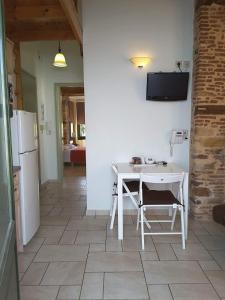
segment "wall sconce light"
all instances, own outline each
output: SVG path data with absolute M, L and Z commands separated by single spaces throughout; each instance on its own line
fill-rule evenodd
M 66 60 L 64 55 L 61 51 L 61 47 L 60 42 L 59 40 L 58 51 L 58 53 L 56 54 L 54 59 L 53 66 L 63 68 L 63 67 L 67 67 L 67 65 Z
M 141 69 L 147 65 L 150 61 L 151 60 L 150 57 L 134 57 L 130 58 L 130 60 L 134 65 L 140 69 Z

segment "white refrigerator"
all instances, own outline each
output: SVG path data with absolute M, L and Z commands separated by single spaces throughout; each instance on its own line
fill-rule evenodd
M 12 149 L 13 155 L 13 166 L 21 166 L 20 177 L 20 191 L 21 211 L 21 215 L 23 239 L 23 244 L 26 245 L 32 238 L 40 226 L 40 213 L 39 190 L 38 153 L 37 118 L 36 113 L 32 113 L 19 110 L 14 110 L 11 120 Z

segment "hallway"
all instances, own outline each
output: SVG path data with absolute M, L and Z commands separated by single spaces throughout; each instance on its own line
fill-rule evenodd
M 213 300 L 225 298 L 225 233 L 224 228 L 214 223 L 202 223 L 191 220 L 187 250 L 181 251 L 180 237 L 155 236 L 147 239 L 145 252 L 140 251 L 139 233 L 135 229 L 135 216 L 125 216 L 125 238 L 123 242 L 117 240 L 117 227 L 112 232 L 108 228 L 109 217 L 103 216 L 85 216 L 86 202 L 86 181 L 82 167 L 66 167 L 63 184 L 49 183 L 41 190 L 41 227 L 29 245 L 25 248 L 25 252 L 19 255 L 19 268 L 21 280 L 21 300 L 53 300 L 58 299 L 62 300 L 89 299 L 142 299 L 163 300 L 176 299 L 198 299 Z

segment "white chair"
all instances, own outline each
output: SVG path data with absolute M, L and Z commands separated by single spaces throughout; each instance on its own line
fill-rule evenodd
M 132 202 L 134 206 L 137 210 L 137 213 L 139 210 L 139 203 L 137 198 L 134 197 L 137 196 L 138 196 L 139 192 L 140 181 L 138 180 L 134 180 L 132 181 L 128 181 L 124 182 L 123 180 L 123 197 L 129 197 Z M 110 213 L 111 216 L 110 229 L 113 229 L 116 212 L 118 203 L 117 183 L 115 182 L 113 185 L 113 194 L 112 192 L 113 201 Z M 113 163 L 112 168 L 117 178 L 118 174 L 117 169 L 115 165 Z M 148 189 L 146 185 L 144 183 L 143 185 L 143 189 Z M 138 230 L 139 219 L 137 221 L 137 228 Z M 150 230 L 150 226 L 147 222 L 147 226 Z
M 141 230 L 142 248 L 144 251 L 144 239 L 145 235 L 169 235 L 173 234 L 177 235 L 181 235 L 182 239 L 182 248 L 185 249 L 185 239 L 184 216 L 184 209 L 183 192 L 183 188 L 184 174 L 160 174 L 156 175 L 152 174 L 141 174 L 140 181 L 140 188 L 139 192 L 140 202 L 139 206 L 141 218 Z M 172 217 L 170 220 L 166 219 L 162 220 L 150 220 L 150 217 L 148 220 L 144 219 L 144 210 L 152 208 L 167 208 L 165 209 L 171 208 L 173 211 Z M 143 187 L 144 183 L 161 184 L 171 184 L 178 183 L 178 190 L 176 198 L 173 193 L 169 190 L 150 190 L 146 191 Z M 163 232 L 156 232 L 151 231 L 145 232 L 144 229 L 144 224 L 148 223 L 163 222 L 167 222 L 171 223 L 171 231 Z M 175 217 L 176 219 L 177 208 L 180 212 L 181 222 L 181 231 L 173 231 L 174 227 Z

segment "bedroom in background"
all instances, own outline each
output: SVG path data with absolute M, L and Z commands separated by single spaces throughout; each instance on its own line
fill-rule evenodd
M 61 127 L 63 159 L 63 176 L 69 176 L 73 177 L 81 174 L 85 175 L 86 171 L 85 169 L 86 163 L 86 145 L 85 141 L 86 137 L 85 124 L 85 106 L 84 91 L 83 87 L 72 87 L 64 86 L 60 88 L 61 96 L 61 121 L 62 119 Z

